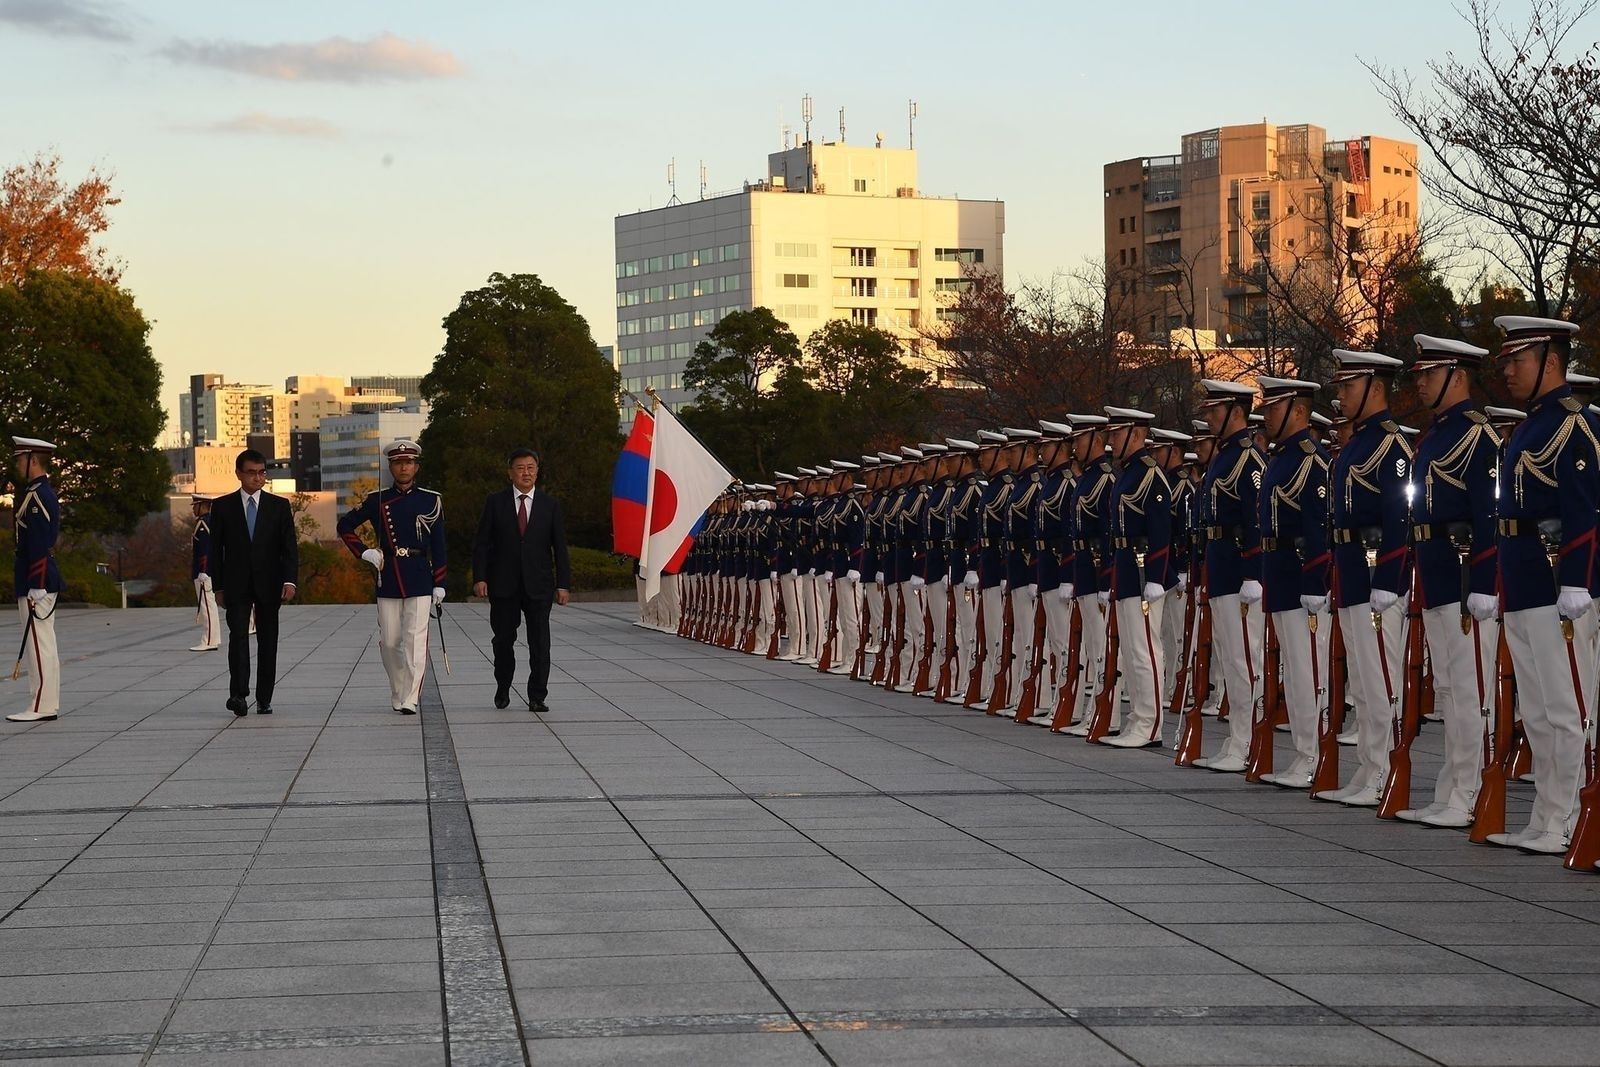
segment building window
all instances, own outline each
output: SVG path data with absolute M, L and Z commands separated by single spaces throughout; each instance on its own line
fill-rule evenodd
M 725 262 L 730 261 L 738 261 L 741 257 L 741 246 L 737 244 L 723 245 L 719 250 L 719 261 Z
M 1129 259 L 1131 265 L 1137 265 L 1138 259 L 1138 248 L 1136 247 L 1129 250 Z
M 935 248 L 935 260 L 941 262 L 957 262 L 965 264 L 980 264 L 984 262 L 984 251 L 980 248 Z
M 1254 192 L 1251 197 L 1252 217 L 1254 221 L 1266 221 L 1270 220 L 1271 200 L 1270 192 Z
M 786 273 L 779 276 L 779 283 L 782 288 L 812 288 L 815 284 L 815 275 L 800 273 Z
M 808 243 L 799 243 L 779 242 L 774 245 L 775 256 L 782 258 L 814 258 L 817 254 L 817 245 Z
M 853 186 L 855 192 L 867 192 L 867 181 L 864 179 L 854 179 Z
M 1119 249 L 1119 265 L 1127 266 L 1127 248 Z
M 850 251 L 850 266 L 857 267 L 875 267 L 877 258 L 875 247 L 851 247 Z
M 963 278 L 941 278 L 936 280 L 935 287 L 935 292 L 964 293 L 970 291 L 973 283 L 971 279 Z
M 690 313 L 686 311 L 672 314 L 669 318 L 668 325 L 668 329 L 684 329 L 690 327 Z
M 1126 220 L 1119 216 L 1119 234 L 1125 234 L 1126 230 Z
M 849 283 L 849 295 L 856 298 L 877 296 L 877 280 L 873 278 L 850 278 Z
M 861 325 L 876 326 L 878 313 L 876 308 L 850 308 L 850 321 L 855 324 Z

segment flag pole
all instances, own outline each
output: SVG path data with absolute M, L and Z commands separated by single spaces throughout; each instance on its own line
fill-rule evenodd
M 650 586 L 649 554 L 655 497 L 654 487 L 657 467 L 656 458 L 656 435 L 653 428 L 651 436 L 651 444 L 647 471 L 645 507 L 638 565 L 640 572 L 646 583 L 647 592 Z M 652 420 L 656 420 L 656 410 L 660 400 L 652 387 L 646 387 L 646 393 L 650 398 L 650 412 Z M 639 398 L 634 397 L 636 404 Z M 659 585 L 659 574 L 656 583 Z

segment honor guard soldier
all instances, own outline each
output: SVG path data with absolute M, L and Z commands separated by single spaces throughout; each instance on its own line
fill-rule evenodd
M 878 576 L 883 598 L 883 632 L 880 640 L 875 641 L 878 649 L 873 671 L 875 683 L 887 684 L 892 674 L 888 662 L 899 654 L 895 639 L 904 637 L 902 585 L 905 579 L 898 572 L 899 555 L 897 542 L 898 516 L 906 498 L 910 469 L 899 453 L 879 452 L 880 467 L 884 472 L 882 506 L 878 509 L 874 533 L 878 549 Z
M 885 613 L 885 598 L 883 582 L 881 529 L 883 511 L 887 503 L 888 470 L 879 456 L 875 453 L 861 457 L 865 489 L 864 498 L 863 551 L 860 565 L 863 589 L 863 610 L 866 620 L 866 641 L 865 656 L 880 655 Z
M 1009 442 L 1004 433 L 982 429 L 979 433 L 980 463 L 987 481 L 969 533 L 968 560 L 976 559 L 978 599 L 985 647 L 982 679 L 978 695 L 984 703 L 990 698 L 998 666 L 1007 650 L 1002 645 L 1004 633 L 1005 557 L 1007 506 L 1014 475 L 1004 464 L 1004 450 Z
M 341 517 L 336 530 L 353 555 L 371 564 L 377 573 L 377 600 L 381 656 L 390 681 L 393 711 L 416 715 L 426 664 L 430 610 L 441 604 L 445 596 L 446 552 L 441 495 L 415 484 L 421 456 L 421 447 L 411 440 L 395 440 L 383 450 L 394 482 L 390 488 L 372 491 L 361 504 Z M 379 545 L 368 549 L 356 532 L 361 525 L 369 525 Z
M 1262 549 L 1260 573 L 1263 587 L 1263 606 L 1277 639 L 1294 757 L 1288 767 L 1263 779 L 1286 788 L 1308 789 L 1316 763 L 1318 732 L 1327 699 L 1328 641 L 1331 629 L 1327 617 L 1328 585 L 1331 557 L 1327 541 L 1327 481 L 1330 460 L 1310 429 L 1311 403 L 1320 386 L 1312 381 L 1259 377 L 1264 428 L 1273 450 L 1264 472 L 1258 507 Z
M 1041 434 L 1037 429 L 1005 427 L 1003 431 L 1008 438 L 1009 465 L 1014 472 L 1014 485 L 1009 497 L 1006 524 L 1006 566 L 1007 596 L 1013 624 L 1005 711 L 1015 711 L 1021 698 L 1033 655 L 1032 644 L 1035 627 L 1035 601 L 1037 594 L 1033 523 L 1033 507 L 1042 490 L 1043 474 L 1038 455 L 1038 444 Z
M 861 465 L 837 459 L 830 464 L 838 474 L 832 520 L 833 555 L 830 569 L 834 576 L 834 590 L 837 600 L 837 629 L 829 670 L 833 674 L 849 674 L 860 644 L 861 570 L 865 548 L 865 512 L 855 479 Z
M 1190 516 L 1192 568 L 1190 573 L 1191 595 L 1198 597 L 1190 643 L 1195 658 L 1191 663 L 1186 700 L 1200 699 L 1202 715 L 1216 718 L 1220 713 L 1220 704 L 1223 687 L 1218 681 L 1210 684 L 1206 694 L 1195 694 L 1192 689 L 1199 677 L 1197 664 L 1200 656 L 1204 656 L 1208 665 L 1208 673 L 1220 678 L 1216 668 L 1209 665 L 1216 663 L 1214 636 L 1205 649 L 1200 648 L 1200 633 L 1204 619 L 1211 611 L 1204 600 L 1208 518 L 1203 488 L 1206 475 L 1216 451 L 1217 438 L 1205 419 L 1193 419 L 1191 423 L 1193 453 L 1186 453 L 1186 476 L 1191 488 L 1188 501 Z
M 976 626 L 978 606 L 975 597 L 979 582 L 979 557 L 970 553 L 971 530 L 975 529 L 984 493 L 977 457 L 981 447 L 977 441 L 947 437 L 947 443 L 956 459 L 956 489 L 947 521 L 946 544 L 956 611 L 954 639 L 957 643 L 957 655 L 950 694 L 945 698 L 947 703 L 962 705 L 976 654 Z
M 1067 522 L 1074 480 L 1072 472 L 1071 425 L 1043 420 L 1039 424 L 1042 435 L 1041 462 L 1047 470 L 1030 519 L 1036 557 L 1035 580 L 1045 613 L 1045 654 L 1041 660 L 1046 676 L 1037 681 L 1038 695 L 1035 714 L 1029 721 L 1037 725 L 1051 725 L 1069 667 L 1072 603 L 1070 587 L 1071 550 Z
M 55 721 L 59 713 L 60 670 L 53 618 L 63 583 L 53 555 L 61 530 L 60 504 L 48 477 L 46 463 L 57 447 L 40 439 L 14 436 L 12 449 L 16 487 L 14 518 L 15 547 L 14 586 L 23 636 L 17 666 L 30 674 L 30 696 L 24 710 L 5 716 L 11 722 Z
M 212 498 L 208 495 L 196 493 L 191 495 L 191 506 L 195 524 L 192 536 L 191 575 L 196 594 L 197 610 L 196 620 L 202 631 L 200 643 L 190 647 L 190 651 L 199 652 L 215 650 L 220 647 L 221 619 L 208 568 L 211 549 L 211 534 L 209 520 Z
M 805 641 L 805 622 L 800 600 L 798 578 L 800 501 L 797 475 L 781 471 L 775 473 L 777 500 L 775 511 L 777 534 L 776 568 L 779 594 L 782 598 L 787 646 L 777 658 L 786 661 L 799 660 Z
M 1346 788 L 1315 794 L 1319 798 L 1361 807 L 1377 807 L 1387 772 L 1394 717 L 1399 709 L 1404 678 L 1402 653 L 1409 531 L 1406 487 L 1410 482 L 1411 450 L 1402 431 L 1389 415 L 1388 388 L 1403 362 L 1383 354 L 1334 350 L 1338 365 L 1333 381 L 1342 413 L 1351 421 L 1350 437 L 1331 464 L 1329 483 L 1332 550 L 1335 570 L 1333 596 L 1345 645 L 1349 689 L 1355 692 L 1358 768 Z
M 1410 489 L 1413 557 L 1428 653 L 1435 673 L 1435 692 L 1444 725 L 1444 759 L 1435 784 L 1432 804 L 1396 812 L 1399 819 L 1452 828 L 1470 827 L 1482 771 L 1484 718 L 1494 699 L 1495 655 L 1498 643 L 1495 520 L 1499 437 L 1470 398 L 1471 381 L 1489 352 L 1464 342 L 1418 334 L 1413 338 L 1418 353 L 1411 369 L 1420 402 L 1431 414 L 1431 424 L 1418 440 Z
M 1596 528 L 1600 497 L 1600 448 L 1583 408 L 1565 379 L 1575 325 L 1559 320 L 1505 315 L 1494 321 L 1506 334 L 1497 360 L 1511 399 L 1526 406 L 1527 416 L 1503 446 L 1498 473 L 1499 503 L 1498 544 L 1502 621 L 1518 684 L 1518 705 L 1533 760 L 1536 795 L 1529 823 L 1522 832 L 1489 835 L 1488 841 L 1546 855 L 1565 853 L 1575 821 L 1585 745 L 1585 720 L 1594 710 L 1593 598 L 1596 580 Z
M 1067 596 L 1074 601 L 1080 618 L 1079 688 L 1070 723 L 1060 731 L 1075 736 L 1088 736 L 1095 701 L 1104 678 L 1108 608 L 1100 594 L 1110 588 L 1109 506 L 1116 478 L 1106 454 L 1106 416 L 1070 414 L 1066 417 L 1074 432 L 1072 437 L 1074 464 L 1080 470 L 1068 501 L 1068 532 L 1073 550 L 1070 581 L 1066 583 Z
M 1121 671 L 1129 707 L 1120 732 L 1102 743 L 1129 748 L 1162 744 L 1162 683 L 1164 655 L 1159 638 L 1167 593 L 1176 583 L 1171 544 L 1171 489 L 1164 474 L 1145 445 L 1153 414 L 1135 409 L 1107 406 L 1108 437 L 1118 474 L 1109 503 L 1113 558 L 1113 576 L 1110 597 L 1117 615 Z
M 956 492 L 955 470 L 959 462 L 959 455 L 952 455 L 949 444 L 928 442 L 918 444 L 917 449 L 932 460 L 928 502 L 923 513 L 921 534 L 924 556 L 922 571 L 924 596 L 929 627 L 925 645 L 926 659 L 930 664 L 929 686 L 934 685 L 939 666 L 945 659 L 954 636 L 949 625 L 952 592 L 949 544 L 949 519 Z M 932 689 L 923 691 L 932 696 Z
M 914 688 L 916 669 L 926 640 L 921 568 L 924 554 L 922 548 L 922 516 L 927 504 L 929 491 L 927 457 L 918 449 L 902 445 L 900 465 L 909 471 L 893 517 L 891 532 L 895 542 L 895 567 L 897 582 L 896 604 L 902 634 L 897 672 L 891 676 L 899 679 L 893 687 L 896 692 L 911 693 Z
M 1163 709 L 1170 706 L 1182 654 L 1182 636 L 1191 570 L 1191 511 L 1193 490 L 1185 474 L 1185 446 L 1192 442 L 1192 435 L 1153 426 L 1149 435 L 1149 446 L 1152 456 L 1165 474 L 1172 494 L 1170 507 L 1172 519 L 1172 564 L 1176 582 L 1163 610 L 1163 619 L 1159 637 L 1163 647 L 1165 668 L 1161 688 Z
M 761 495 L 753 502 L 755 513 L 752 534 L 752 556 L 755 572 L 757 595 L 757 623 L 755 632 L 753 653 L 765 657 L 775 635 L 777 592 L 778 541 L 774 514 L 776 486 L 766 483 L 757 483 L 750 487 Z
M 1246 771 L 1253 709 L 1261 693 L 1263 618 L 1258 606 L 1262 596 L 1258 499 L 1266 461 L 1256 446 L 1250 416 L 1256 390 L 1237 383 L 1207 379 L 1202 381 L 1201 413 L 1214 439 L 1213 454 L 1197 495 L 1205 535 L 1204 582 L 1212 620 L 1212 676 L 1222 681 L 1218 702 L 1225 696 L 1229 707 L 1229 737 L 1212 756 L 1195 759 L 1194 765 L 1229 774 Z

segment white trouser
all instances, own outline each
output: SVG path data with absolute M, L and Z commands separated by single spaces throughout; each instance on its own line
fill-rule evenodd
M 950 584 L 948 578 L 943 578 L 924 587 L 924 593 L 930 624 L 928 640 L 933 650 L 930 674 L 930 684 L 936 684 L 939 672 L 948 653 L 949 643 L 953 636 L 949 632 L 949 608 Z
M 807 580 L 810 603 L 810 617 L 808 626 L 806 659 L 817 660 L 820 656 L 822 647 L 829 635 L 831 620 L 829 613 L 829 596 L 830 584 L 822 578 L 822 572 L 820 571 Z
M 1119 642 L 1119 668 L 1123 680 L 1122 689 L 1128 699 L 1129 709 L 1120 734 L 1160 741 L 1162 734 L 1161 678 L 1164 665 L 1164 653 L 1159 636 L 1166 607 L 1165 596 L 1147 605 L 1141 596 L 1132 596 L 1116 601 Z
M 1214 761 L 1223 758 L 1248 759 L 1254 708 L 1263 691 L 1261 683 L 1263 647 L 1264 613 L 1259 603 L 1245 608 L 1237 593 L 1213 598 L 1210 602 L 1213 648 L 1210 670 L 1213 682 L 1220 681 L 1219 692 L 1226 694 L 1229 703 L 1228 736 L 1223 746 L 1210 758 Z
M 1012 655 L 1008 694 L 1010 706 L 1015 707 L 1020 703 L 1024 686 L 1032 664 L 1035 609 L 1035 598 L 1029 594 L 1028 586 L 1023 585 L 1009 591 L 1014 623 L 1011 651 Z
M 1039 593 L 1044 599 L 1046 622 L 1045 636 L 1046 646 L 1046 660 L 1039 687 L 1036 713 L 1053 713 L 1070 670 L 1069 662 L 1072 603 L 1061 598 L 1059 588 Z
M 783 601 L 785 616 L 785 627 L 788 639 L 786 654 L 796 656 L 801 655 L 805 640 L 805 620 L 800 593 L 798 576 L 790 573 L 783 573 L 779 579 L 779 592 Z
M 1459 602 L 1427 609 L 1422 613 L 1424 631 L 1433 668 L 1435 704 L 1444 722 L 1444 758 L 1435 785 L 1433 802 L 1460 811 L 1471 813 L 1481 781 L 1485 709 L 1491 707 L 1495 691 L 1495 654 L 1498 642 L 1499 623 L 1493 619 L 1483 622 L 1472 621 L 1468 634 L 1462 634 Z
M 924 608 L 921 589 L 914 587 L 908 581 L 899 584 L 898 589 L 903 595 L 905 618 L 904 624 L 905 638 L 900 653 L 900 683 L 907 686 L 914 685 L 918 664 L 925 645 Z
M 987 701 L 993 692 L 994 682 L 1004 661 L 1003 636 L 1005 591 L 1001 585 L 982 589 L 981 596 L 986 653 L 980 699 Z
M 1327 702 L 1328 650 L 1330 619 L 1326 609 L 1316 616 L 1317 629 L 1314 635 L 1310 632 L 1310 618 L 1304 609 L 1298 607 L 1272 614 L 1272 621 L 1278 644 L 1283 679 L 1284 697 L 1296 759 L 1294 768 L 1278 768 L 1279 773 L 1295 772 L 1310 774 L 1315 765 L 1321 718 Z
M 1593 708 L 1591 644 L 1576 635 L 1570 646 L 1561 633 L 1559 614 L 1553 605 L 1508 613 L 1502 619 L 1518 686 L 1518 705 L 1532 756 L 1536 793 L 1528 831 L 1569 835 L 1575 822 L 1577 793 L 1580 787 L 1584 752 L 1584 733 L 1577 697 L 1572 681 L 1572 658 L 1576 660 L 1579 677 L 1584 680 L 1583 708 Z
M 817 642 L 817 634 L 820 624 L 817 616 L 815 596 L 816 579 L 814 575 L 802 573 L 797 578 L 797 595 L 803 621 L 799 628 L 800 638 L 799 642 L 791 646 L 803 659 L 813 656 Z
M 198 604 L 197 621 L 202 631 L 201 644 L 211 647 L 216 647 L 220 645 L 222 622 L 214 592 L 211 588 L 202 586 L 201 578 L 195 578 L 194 583 Z
M 775 582 L 769 578 L 764 578 L 757 581 L 757 588 L 759 600 L 759 614 L 755 638 L 755 654 L 764 656 L 770 644 L 774 629 L 776 625 Z
M 831 666 L 835 667 L 842 666 L 847 672 L 853 664 L 860 645 L 860 582 L 840 575 L 835 580 L 835 589 L 837 593 L 838 628 Z
M 868 652 L 875 655 L 881 649 L 883 638 L 882 633 L 884 622 L 884 588 L 882 584 L 863 575 L 864 610 L 867 618 Z
M 1081 621 L 1079 660 L 1080 681 L 1077 704 L 1071 720 L 1074 724 L 1086 722 L 1092 717 L 1097 696 L 1104 685 L 1106 643 L 1107 609 L 1100 601 L 1097 592 L 1075 598 Z
M 661 579 L 660 590 L 658 597 L 661 605 L 659 623 L 664 629 L 676 631 L 681 621 L 681 611 L 679 595 L 679 576 L 675 574 L 662 574 Z
M 1193 594 L 1187 588 L 1180 590 L 1174 586 L 1163 599 L 1164 605 L 1163 620 L 1159 636 L 1165 659 L 1165 666 L 1161 689 L 1163 708 L 1170 706 L 1178 673 L 1182 666 L 1184 621 L 1187 614 L 1187 597 Z
M 975 591 L 963 585 L 956 590 L 956 639 L 958 643 L 957 667 L 952 684 L 952 697 L 962 697 L 969 683 L 976 650 L 977 595 Z
M 1362 698 L 1355 703 L 1358 732 L 1357 748 L 1358 766 L 1350 786 L 1381 787 L 1387 775 L 1389 753 L 1393 742 L 1394 717 L 1398 711 L 1404 683 L 1403 658 L 1405 615 L 1399 602 L 1381 615 L 1383 640 L 1381 650 L 1370 604 L 1365 602 L 1339 609 L 1347 666 L 1347 689 L 1358 689 Z
M 60 696 L 60 669 L 55 631 L 55 612 L 58 594 L 48 594 L 32 605 L 33 620 L 31 634 L 22 642 L 21 668 L 30 676 L 30 698 L 23 711 L 43 715 L 59 714 Z M 30 602 L 25 595 L 17 599 L 20 625 L 25 629 L 29 626 Z
M 392 708 L 407 707 L 416 711 L 427 660 L 431 597 L 410 597 L 406 598 L 379 598 L 377 602 L 380 638 L 380 650 L 391 688 Z

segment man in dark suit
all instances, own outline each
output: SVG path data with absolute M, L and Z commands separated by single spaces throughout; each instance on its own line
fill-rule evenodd
M 223 607 L 229 631 L 230 696 L 225 705 L 238 717 L 248 713 L 250 662 L 249 637 L 252 609 L 255 614 L 258 662 L 256 697 L 258 714 L 270 714 L 275 677 L 279 610 L 282 602 L 295 597 L 298 561 L 297 540 L 292 511 L 287 499 L 265 492 L 266 460 L 260 452 L 248 448 L 236 457 L 236 473 L 241 490 L 215 500 L 211 513 L 212 549 L 206 564 L 219 606 Z
M 535 489 L 539 466 L 538 454 L 526 448 L 513 451 L 507 461 L 511 487 L 489 495 L 476 532 L 473 555 L 474 595 L 489 598 L 496 686 L 495 707 L 503 709 L 509 705 L 509 691 L 515 669 L 514 647 L 521 619 L 526 619 L 530 661 L 528 699 L 531 712 L 545 713 L 550 660 L 549 619 L 552 603 L 566 605 L 569 599 L 570 567 L 560 504 L 553 496 Z

